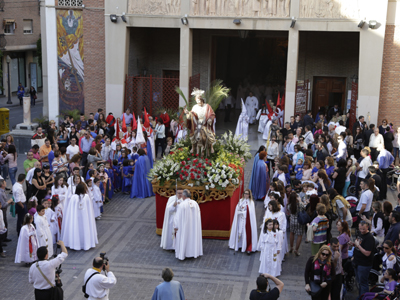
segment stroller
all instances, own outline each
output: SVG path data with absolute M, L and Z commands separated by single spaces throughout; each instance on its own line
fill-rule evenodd
M 392 191 L 396 191 L 397 187 L 397 182 L 400 175 L 400 167 L 396 166 L 391 170 L 387 172 L 387 182 L 389 186 L 389 187 Z

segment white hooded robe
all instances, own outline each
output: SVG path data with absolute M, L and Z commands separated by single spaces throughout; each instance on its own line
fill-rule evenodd
M 246 106 L 245 106 L 242 98 L 242 111 L 239 117 L 235 133 L 235 136 L 240 136 L 240 139 L 246 140 L 248 139 L 249 119 L 247 112 Z
M 174 244 L 174 240 L 175 238 L 173 225 L 174 219 L 177 209 L 178 206 L 182 201 L 181 199 L 176 200 L 176 196 L 173 196 L 169 198 L 165 209 L 163 225 L 161 238 L 161 242 L 160 247 L 161 247 L 166 250 L 173 250 L 175 249 Z M 179 203 L 178 204 L 177 206 L 174 206 L 175 202 Z
M 257 228 L 255 208 L 254 202 L 249 199 L 240 199 L 240 200 L 236 207 L 234 219 L 232 224 L 230 237 L 229 242 L 229 247 L 237 251 L 240 247 L 242 250 L 242 252 L 245 252 L 247 248 L 247 236 L 246 230 L 247 206 L 249 210 L 250 223 L 251 227 L 251 242 L 252 246 L 251 251 L 254 252 L 257 250 Z
M 203 255 L 202 236 L 201 218 L 199 205 L 195 200 L 186 199 L 177 207 L 177 211 L 174 220 L 174 228 L 177 228 L 175 246 L 175 254 L 176 258 L 183 260 L 187 257 L 192 257 L 196 258 Z

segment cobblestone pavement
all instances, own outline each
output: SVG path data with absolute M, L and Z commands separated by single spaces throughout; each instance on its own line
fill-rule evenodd
M 94 249 L 87 251 L 77 251 L 69 250 L 69 255 L 62 267 L 62 277 L 66 300 L 84 299 L 81 290 L 85 271 L 90 268 L 93 258 L 101 252 L 106 252 L 110 260 L 110 265 L 118 280 L 116 287 L 111 290 L 110 299 L 114 300 L 143 299 L 150 299 L 155 288 L 161 281 L 161 270 L 165 267 L 171 267 L 175 274 L 175 279 L 181 282 L 187 300 L 213 299 L 218 300 L 239 300 L 248 299 L 250 291 L 256 287 L 255 282 L 258 274 L 259 262 L 259 253 L 250 255 L 234 252 L 228 248 L 228 240 L 203 240 L 204 254 L 201 258 L 182 261 L 176 260 L 173 252 L 165 251 L 160 248 L 160 236 L 156 235 L 155 210 L 155 198 L 141 199 L 131 199 L 127 196 L 121 194 L 114 197 L 110 203 L 105 206 L 105 212 L 103 218 L 97 222 L 99 245 Z M 14 264 L 14 257 L 17 241 L 15 218 L 9 217 L 10 238 L 13 240 L 5 247 L 7 258 L 0 260 L 0 271 L 1 293 L 0 300 L 16 300 L 34 299 L 32 286 L 28 282 L 28 269 L 22 264 Z M 310 298 L 304 290 L 304 283 L 303 274 L 306 261 L 311 254 L 310 244 L 302 243 L 300 250 L 301 256 L 296 258 L 294 254 L 287 254 L 280 279 L 286 284 L 280 298 L 286 300 L 294 299 L 301 300 Z M 256 202 L 256 209 L 258 224 L 262 223 L 263 209 L 263 202 Z M 252 162 L 247 165 L 245 175 L 247 187 L 250 176 Z M 258 142 L 254 142 L 251 148 L 258 148 Z M 394 193 L 389 195 L 393 202 L 395 198 Z M 22 171 L 22 158 L 19 167 Z M 355 299 L 355 297 L 350 297 L 346 299 Z

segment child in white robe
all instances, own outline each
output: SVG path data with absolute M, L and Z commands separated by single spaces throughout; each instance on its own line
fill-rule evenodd
M 277 275 L 275 276 L 280 276 L 282 268 L 282 258 L 284 255 L 284 253 L 282 257 L 283 250 L 282 252 L 283 242 L 283 232 L 279 227 L 279 221 L 275 219 L 273 220 L 274 228 L 274 229 L 277 234 L 277 239 L 276 250 L 275 254 L 276 260 L 274 261 L 275 267 L 276 271 L 277 269 Z
M 38 205 L 37 208 L 37 212 L 34 217 L 36 228 L 39 247 L 45 246 L 48 250 L 48 254 L 49 258 L 53 256 L 53 242 L 52 235 L 50 230 L 50 226 L 45 215 L 45 207 L 42 205 Z
M 18 240 L 15 258 L 15 263 L 19 263 L 24 262 L 28 265 L 38 259 L 37 257 L 38 241 L 36 230 L 32 224 L 33 220 L 33 216 L 27 213 L 24 218 L 23 226 L 22 226 Z
M 260 259 L 260 264 L 259 273 L 263 274 L 267 273 L 273 276 L 279 276 L 278 271 L 276 268 L 277 264 L 273 263 L 277 260 L 276 249 L 278 237 L 274 229 L 273 220 L 271 219 L 267 219 L 264 224 L 260 239 L 258 245 L 258 249 L 261 250 Z
M 103 196 L 100 189 L 100 179 L 96 178 L 94 179 L 93 190 L 93 203 L 94 215 L 97 220 L 99 220 L 101 217 L 101 208 L 103 205 Z

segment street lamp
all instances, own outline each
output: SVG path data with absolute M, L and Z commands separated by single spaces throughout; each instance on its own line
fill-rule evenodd
M 8 99 L 7 104 L 12 104 L 11 97 L 10 79 L 10 69 L 9 64 L 10 66 L 11 59 L 9 55 L 7 55 L 6 59 L 7 65 L 8 81 Z

